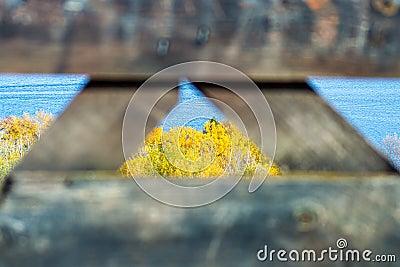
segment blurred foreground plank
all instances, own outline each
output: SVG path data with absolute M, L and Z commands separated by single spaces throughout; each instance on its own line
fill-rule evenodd
M 311 75 L 395 76 L 400 74 L 399 24 L 400 26 L 399 1 L 383 0 L 357 1 L 339 0 L 316 1 L 308 0 L 274 1 L 221 0 L 211 1 L 203 0 L 189 1 L 179 0 L 160 2 L 155 0 L 121 1 L 85 1 L 77 0 L 55 1 L 42 0 L 12 1 L 0 0 L 0 38 L 1 42 L 0 59 L 0 72 L 71 72 L 112 77 L 130 77 L 134 75 L 150 75 L 173 64 L 194 60 L 209 60 L 228 64 L 255 78 L 285 80 L 301 79 Z
M 375 254 L 397 254 L 400 243 L 400 221 L 399 210 L 400 180 L 395 176 L 328 175 L 324 174 L 293 175 L 267 179 L 263 186 L 253 194 L 247 192 L 248 183 L 243 181 L 230 193 L 221 200 L 201 208 L 187 209 L 170 207 L 156 201 L 145 194 L 132 179 L 123 179 L 99 172 L 16 172 L 13 177 L 15 181 L 2 204 L 0 219 L 0 266 L 66 266 L 266 266 L 288 266 L 288 263 L 257 262 L 256 252 L 266 244 L 271 249 L 314 249 L 318 251 L 331 247 L 336 248 L 336 239 L 345 238 L 350 248 L 369 249 Z M 317 266 L 349 266 L 346 262 L 326 262 L 319 262 Z M 352 262 L 350 266 L 376 266 L 372 263 Z M 310 266 L 309 262 L 297 262 L 294 266 Z M 382 263 L 378 266 L 395 266 L 399 263 Z M 148 179 L 148 183 L 157 183 L 156 179 Z

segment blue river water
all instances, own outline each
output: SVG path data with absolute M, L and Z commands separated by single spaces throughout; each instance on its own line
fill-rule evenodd
M 0 120 L 8 116 L 20 116 L 24 113 L 34 114 L 43 110 L 44 112 L 51 113 L 55 116 L 59 116 L 72 100 L 83 88 L 88 81 L 88 77 L 84 75 L 50 74 L 0 74 Z
M 172 127 L 181 126 L 191 127 L 199 131 L 204 131 L 204 125 L 208 120 L 214 119 L 219 122 L 226 120 L 226 118 L 222 112 L 193 84 L 187 79 L 183 79 L 179 82 L 178 99 L 176 104 L 159 124 L 161 125 L 164 131 L 169 131 Z
M 394 133 L 400 133 L 400 79 L 357 78 L 310 77 L 309 82 L 310 86 L 319 94 L 342 116 L 354 127 L 373 145 L 379 149 L 382 145 L 382 141 L 386 135 L 391 135 Z

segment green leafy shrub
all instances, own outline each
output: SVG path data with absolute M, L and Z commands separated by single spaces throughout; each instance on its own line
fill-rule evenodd
M 279 167 L 271 162 L 271 160 L 264 154 L 260 150 L 255 143 L 250 140 L 238 129 L 230 122 L 217 123 L 214 119 L 205 123 L 204 131 L 202 132 L 189 127 L 180 127 L 174 128 L 167 132 L 163 132 L 161 127 L 155 128 L 147 137 L 145 141 L 144 147 L 140 148 L 138 153 L 124 163 L 119 170 L 122 175 L 127 176 L 153 176 L 159 174 L 165 177 L 203 177 L 201 178 L 228 176 L 244 174 L 244 176 L 253 176 L 259 164 L 265 168 L 270 175 L 279 175 L 280 171 Z

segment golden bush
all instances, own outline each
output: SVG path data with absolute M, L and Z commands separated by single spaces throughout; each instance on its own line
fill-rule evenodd
M 0 161 L 1 165 L 0 172 L 0 179 L 2 179 L 18 162 L 22 157 L 26 151 L 28 151 L 33 144 L 37 141 L 48 126 L 52 123 L 53 119 L 52 115 L 42 111 L 33 116 L 26 114 L 20 117 L 10 116 L 0 121 Z
M 280 175 L 280 168 L 275 164 L 260 150 L 256 144 L 243 135 L 241 131 L 229 122 L 225 122 L 219 123 L 213 119 L 205 123 L 203 132 L 194 129 L 189 127 L 176 127 L 167 132 L 162 131 L 162 127 L 157 127 L 147 136 L 143 147 L 139 149 L 138 153 L 124 163 L 119 170 L 122 175 L 127 176 L 153 176 L 159 174 L 165 177 L 218 177 L 238 175 L 242 174 L 246 177 L 253 176 L 259 164 L 266 169 L 270 175 Z

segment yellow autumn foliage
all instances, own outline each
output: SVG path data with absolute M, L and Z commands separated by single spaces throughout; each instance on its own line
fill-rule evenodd
M 23 156 L 25 152 L 29 150 L 32 145 L 38 140 L 47 127 L 49 127 L 53 120 L 53 116 L 42 111 L 35 114 L 37 116 L 33 116 L 26 114 L 20 117 L 10 116 L 0 121 L 0 180 L 14 167 Z
M 225 122 L 219 123 L 213 119 L 205 123 L 204 131 L 202 132 L 190 127 L 177 127 L 165 132 L 159 127 L 155 128 L 146 138 L 144 147 L 140 148 L 137 154 L 125 162 L 119 169 L 120 173 L 125 176 L 155 176 L 157 173 L 165 177 L 223 177 L 243 174 L 246 177 L 252 177 L 259 165 L 265 168 L 270 175 L 280 175 L 280 168 L 275 164 L 260 150 L 256 144 L 249 139 L 237 128 L 231 122 Z

